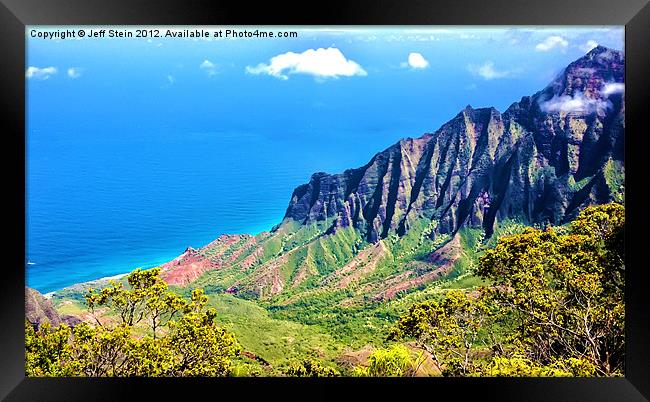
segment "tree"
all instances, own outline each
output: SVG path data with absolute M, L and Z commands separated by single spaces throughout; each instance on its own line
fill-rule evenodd
M 490 318 L 491 313 L 484 299 L 480 297 L 473 297 L 466 292 L 459 290 L 450 290 L 441 301 L 433 300 L 413 305 L 391 330 L 388 340 L 396 340 L 409 337 L 415 338 L 419 346 L 428 352 L 439 370 L 445 375 L 466 375 L 474 370 L 474 365 L 471 354 L 478 340 L 479 332 L 486 320 Z
M 76 375 L 77 370 L 61 363 L 73 360 L 73 349 L 69 342 L 71 331 L 70 327 L 64 324 L 52 328 L 49 323 L 43 323 L 36 329 L 29 321 L 25 320 L 25 342 L 26 354 L 25 356 L 26 376 L 63 376 Z
M 213 323 L 216 313 L 212 308 L 204 312 L 191 312 L 184 315 L 177 321 L 170 324 L 172 331 L 168 338 L 168 343 L 173 355 L 173 365 L 169 373 L 174 376 L 227 376 L 232 369 L 231 358 L 242 352 L 233 335 Z
M 386 349 L 378 349 L 369 356 L 367 367 L 360 366 L 356 367 L 353 373 L 354 376 L 389 377 L 414 376 L 418 368 L 422 361 L 422 355 L 416 359 L 412 359 L 411 354 L 407 348 L 400 344 L 396 344 L 391 347 Z
M 125 289 L 122 283 L 111 281 L 110 286 L 98 292 L 91 288 L 87 292 L 85 298 L 89 309 L 99 326 L 105 326 L 97 317 L 95 313 L 97 307 L 107 306 L 112 308 L 118 312 L 122 324 L 132 326 L 145 320 L 151 328 L 154 340 L 162 322 L 171 320 L 176 314 L 185 309 L 189 308 L 188 303 L 175 293 L 168 291 L 168 285 L 160 277 L 160 267 L 148 270 L 137 269 L 127 276 L 127 281 L 130 289 Z
M 190 300 L 186 300 L 167 290 L 167 286 L 159 276 L 159 268 L 145 271 L 137 270 L 128 275 L 128 289 L 113 281 L 110 286 L 97 292 L 90 288 L 86 296 L 88 307 L 95 317 L 95 326 L 83 323 L 71 328 L 64 324 L 52 329 L 47 323 L 37 329 L 26 323 L 26 375 L 33 376 L 228 376 L 232 369 L 231 359 L 242 351 L 234 336 L 215 324 L 216 313 L 214 309 L 206 308 L 207 299 L 202 290 L 193 290 Z M 95 314 L 97 307 L 106 307 L 114 310 L 119 319 L 118 323 L 109 326 L 109 320 L 102 320 Z M 143 325 L 151 331 L 142 336 L 134 328 L 141 332 Z
M 599 375 L 622 375 L 624 359 L 624 270 L 623 237 L 625 219 L 624 208 L 618 203 L 585 208 L 571 224 L 567 235 L 557 235 L 551 227 L 545 230 L 527 229 L 523 234 L 501 238 L 494 249 L 487 251 L 480 261 L 478 273 L 494 282 L 494 299 L 507 314 L 512 314 L 518 323 L 513 339 L 525 356 L 544 365 L 551 364 L 559 358 L 576 358 L 585 360 L 594 366 Z
M 312 359 L 306 359 L 301 362 L 292 364 L 285 371 L 286 376 L 299 377 L 337 377 L 341 374 L 336 370 L 330 367 L 325 366 Z
M 420 346 L 429 352 L 444 375 L 527 375 L 544 376 L 577 375 L 622 375 L 624 360 L 624 228 L 625 220 L 624 207 L 616 203 L 585 208 L 562 234 L 550 227 L 544 230 L 528 228 L 522 233 L 499 238 L 497 244 L 480 258 L 477 271 L 480 276 L 491 281 L 491 285 L 480 288 L 477 292 L 450 290 L 444 298 L 413 305 L 392 330 L 389 339 L 415 338 Z M 496 329 L 506 333 L 497 334 Z
M 495 377 L 558 377 L 581 376 L 593 376 L 596 374 L 595 367 L 586 360 L 577 358 L 559 359 L 548 365 L 544 365 L 519 354 L 515 354 L 511 356 L 493 356 L 489 362 L 471 375 L 476 376 L 481 375 Z

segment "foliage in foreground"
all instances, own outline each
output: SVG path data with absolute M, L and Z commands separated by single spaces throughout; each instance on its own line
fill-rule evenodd
M 422 360 L 421 354 L 417 359 L 413 359 L 408 349 L 404 345 L 396 344 L 391 347 L 384 349 L 379 349 L 372 353 L 369 357 L 367 366 L 359 366 L 354 369 L 353 376 L 390 377 L 414 376 Z
M 301 362 L 290 365 L 285 371 L 286 376 L 299 377 L 337 377 L 341 374 L 336 370 L 330 367 L 324 366 L 318 362 L 312 359 L 306 359 Z
M 159 268 L 149 270 L 136 270 L 128 276 L 128 290 L 120 283 L 114 283 L 99 292 L 89 289 L 86 298 L 89 309 L 95 317 L 96 325 L 82 323 L 72 328 L 64 324 L 54 328 L 45 323 L 36 329 L 26 321 L 26 375 L 31 376 L 227 376 L 232 372 L 232 359 L 242 351 L 234 337 L 214 323 L 216 311 L 205 307 L 207 299 L 202 290 L 194 290 L 190 299 L 186 300 L 167 290 L 167 285 L 159 276 Z M 95 313 L 100 308 L 109 308 L 115 310 L 121 319 L 112 326 L 99 319 Z M 134 325 L 148 324 L 150 331 L 141 337 L 134 333 Z
M 624 254 L 623 239 L 625 219 L 624 208 L 618 203 L 585 208 L 570 226 L 567 234 L 559 235 L 551 228 L 540 230 L 529 228 L 524 233 L 501 238 L 494 249 L 488 250 L 480 260 L 477 274 L 492 281 L 492 285 L 473 292 L 456 290 L 448 292 L 444 298 L 413 305 L 392 330 L 389 339 L 415 338 L 420 346 L 429 352 L 442 375 L 533 376 L 602 376 L 623 375 L 624 366 Z
M 613 376 L 623 375 L 624 347 L 624 207 L 615 204 L 586 208 L 568 228 L 527 229 L 520 233 L 500 237 L 493 248 L 485 251 L 475 272 L 480 276 L 482 286 L 474 289 L 442 289 L 443 297 L 415 304 L 398 320 L 388 339 L 395 340 L 414 339 L 430 358 L 436 370 L 447 376 Z M 128 286 L 116 283 L 100 291 L 89 290 L 84 299 L 95 319 L 94 325 L 82 324 L 75 327 L 26 326 L 26 371 L 28 376 L 220 376 L 238 374 L 232 360 L 242 350 L 231 334 L 215 324 L 215 311 L 206 307 L 207 299 L 201 290 L 195 290 L 187 300 L 169 290 L 156 269 L 134 272 L 128 276 Z M 415 360 L 404 345 L 374 351 L 364 366 L 357 367 L 351 374 L 358 376 L 413 376 L 423 362 L 422 354 Z M 277 373 L 290 376 L 339 376 L 338 371 L 311 358 L 294 364 Z M 328 315 L 341 319 L 355 316 L 356 311 L 341 308 Z M 117 318 L 117 323 L 105 319 L 106 308 Z M 321 339 L 309 338 L 313 342 L 321 346 Z M 251 331 L 260 332 L 256 321 Z M 386 320 L 393 321 L 397 316 L 387 315 Z M 323 305 L 314 310 L 323 311 Z

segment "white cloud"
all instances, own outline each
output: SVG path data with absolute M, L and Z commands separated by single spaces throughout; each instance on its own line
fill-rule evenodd
M 203 69 L 212 69 L 216 67 L 212 62 L 206 59 L 201 63 L 199 67 Z
M 572 96 L 566 95 L 558 96 L 556 95 L 551 99 L 540 104 L 540 108 L 545 112 L 583 113 L 591 113 L 595 111 L 608 109 L 611 105 L 611 102 L 598 99 L 586 98 L 582 93 L 578 92 Z
M 212 76 L 218 73 L 216 70 L 217 66 L 209 60 L 205 59 L 198 67 L 206 71 L 209 76 Z
M 538 51 L 549 51 L 557 47 L 564 49 L 570 44 L 566 39 L 561 36 L 553 35 L 555 36 L 550 36 L 546 38 L 543 42 L 537 44 L 535 48 Z
M 504 40 L 506 40 L 509 45 L 513 45 L 529 43 L 531 40 L 531 38 L 536 31 L 524 28 L 512 28 L 508 29 L 504 32 Z
M 268 64 L 261 63 L 254 67 L 246 66 L 246 72 L 250 74 L 267 74 L 285 80 L 289 78 L 287 74 L 305 74 L 312 75 L 318 78 L 337 78 L 340 76 L 363 76 L 367 75 L 366 71 L 358 64 L 351 60 L 347 59 L 339 49 L 332 47 L 327 48 L 309 49 L 301 53 L 289 52 L 272 57 Z
M 75 79 L 81 77 L 82 73 L 82 71 L 80 68 L 72 67 L 67 70 L 67 74 L 69 78 Z
M 625 84 L 621 83 L 606 83 L 603 88 L 602 93 L 604 96 L 608 96 L 612 94 L 624 93 L 625 89 Z
M 490 80 L 495 79 L 507 77 L 511 74 L 511 71 L 503 70 L 499 70 L 494 67 L 494 63 L 490 61 L 486 61 L 483 65 L 475 65 L 471 64 L 467 66 L 467 70 L 473 74 L 481 77 L 486 80 Z
M 171 75 L 167 75 L 167 80 L 169 85 L 170 85 L 174 84 L 175 80 L 173 76 Z
M 419 53 L 413 52 L 408 55 L 408 66 L 409 66 L 414 69 L 423 69 L 429 67 L 429 62 Z
M 26 78 L 32 78 L 41 80 L 45 80 L 49 78 L 53 75 L 57 73 L 57 67 L 49 67 L 41 68 L 30 66 L 26 71 Z
M 587 42 L 579 46 L 579 47 L 584 53 L 588 53 L 590 51 L 594 48 L 598 46 L 598 44 L 596 41 L 592 40 L 588 40 Z

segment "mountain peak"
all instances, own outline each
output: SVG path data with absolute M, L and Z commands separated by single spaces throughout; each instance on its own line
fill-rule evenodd
M 624 52 L 598 45 L 583 56 L 571 63 L 543 90 L 534 96 L 540 102 L 545 102 L 553 98 L 570 97 L 585 97 L 593 99 L 606 98 L 606 94 L 601 94 L 607 83 L 624 84 Z
M 572 63 L 566 68 L 569 69 L 574 66 L 591 67 L 603 67 L 607 68 L 616 67 L 611 64 L 620 64 L 624 59 L 624 52 L 598 45 L 583 56 Z
M 622 102 L 607 95 L 613 91 L 623 91 L 624 53 L 598 45 L 587 54 L 568 65 L 559 76 L 543 90 L 512 105 L 502 114 L 492 107 L 474 108 L 469 104 L 432 134 L 400 141 L 374 156 L 365 166 L 334 175 L 314 174 L 309 183 L 296 187 L 284 217 L 303 224 L 320 222 L 333 227 L 353 227 L 365 241 L 376 242 L 392 233 L 402 236 L 420 220 L 435 221 L 435 234 L 454 233 L 465 225 L 484 228 L 489 236 L 496 222 L 513 218 L 529 223 L 548 222 L 559 223 L 576 214 L 585 205 L 610 201 L 614 192 L 599 174 L 609 159 L 622 160 L 622 112 Z M 577 192 L 568 180 L 592 178 L 583 191 Z M 538 183 L 540 177 L 546 178 L 546 170 L 554 170 L 554 178 Z
M 182 264 L 202 269 L 223 269 L 231 266 L 250 273 L 229 288 L 234 292 L 267 297 L 298 286 L 338 286 L 345 289 L 351 282 L 382 281 L 385 290 L 374 294 L 382 297 L 441 278 L 454 264 L 440 259 L 459 254 L 460 230 L 465 227 L 484 230 L 485 236 L 490 237 L 498 225 L 512 220 L 526 224 L 561 224 L 570 221 L 586 206 L 624 200 L 624 103 L 621 96 L 610 96 L 624 91 L 622 53 L 601 46 L 573 62 L 544 90 L 515 102 L 502 115 L 494 108 L 474 108 L 468 105 L 434 132 L 415 139 L 405 138 L 373 156 L 366 165 L 336 174 L 314 173 L 308 182 L 295 188 L 283 220 L 268 233 L 231 243 L 233 248 L 222 248 L 223 242 L 212 242 L 206 257 L 191 255 Z M 447 240 L 446 245 L 426 257 L 432 244 Z M 395 264 L 397 276 L 383 276 L 390 264 Z M 363 293 L 377 291 L 362 285 Z M 305 282 L 310 276 L 316 280 L 309 284 Z
M 592 49 L 588 52 L 587 52 L 586 56 L 591 55 L 595 55 L 600 54 L 606 52 L 611 52 L 622 53 L 620 51 L 606 47 L 601 45 L 598 45 Z

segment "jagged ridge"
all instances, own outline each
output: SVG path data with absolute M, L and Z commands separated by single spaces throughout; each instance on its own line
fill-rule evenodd
M 563 73 L 543 90 L 512 104 L 503 114 L 493 108 L 474 109 L 469 106 L 435 132 L 415 139 L 407 138 L 374 156 L 366 166 L 336 174 L 315 173 L 307 184 L 297 187 L 292 196 L 284 220 L 294 220 L 304 224 L 333 218 L 332 228 L 353 226 L 371 243 L 395 233 L 403 236 L 412 220 L 424 218 L 440 221 L 435 234 L 456 232 L 462 225 L 481 226 L 490 234 L 496 220 L 511 218 L 522 219 L 526 224 L 544 223 L 559 224 L 571 218 L 586 204 L 610 202 L 617 190 L 608 188 L 602 174 L 604 165 L 611 159 L 623 162 L 624 117 L 623 94 L 606 90 L 608 83 L 623 83 L 624 58 L 622 53 L 599 46 L 567 67 Z M 581 191 L 573 189 L 569 182 L 578 182 L 586 178 L 592 178 Z
M 624 92 L 624 58 L 622 53 L 599 46 L 571 64 L 543 90 L 514 103 L 502 114 L 494 108 L 475 109 L 468 106 L 436 131 L 417 138 L 406 138 L 374 156 L 365 166 L 338 174 L 314 173 L 309 182 L 295 188 L 283 221 L 270 231 L 254 236 L 225 235 L 200 250 L 188 249 L 182 256 L 163 266 L 163 277 L 170 283 L 180 285 L 196 281 L 198 286 L 212 286 L 227 292 L 265 298 L 281 294 L 288 289 L 294 290 L 281 303 L 289 303 L 311 293 L 334 292 L 356 288 L 357 297 L 389 298 L 400 292 L 437 279 L 453 271 L 454 261 L 463 254 L 458 231 L 464 228 L 480 228 L 489 238 L 497 222 L 512 220 L 526 224 L 556 224 L 568 221 L 587 205 L 624 200 Z

